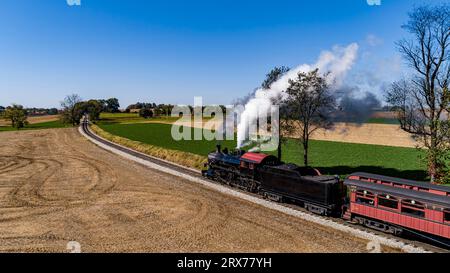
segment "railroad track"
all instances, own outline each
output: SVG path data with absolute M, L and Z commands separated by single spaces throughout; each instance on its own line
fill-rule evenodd
M 398 248 L 405 252 L 416 253 L 443 252 L 448 252 L 447 250 L 421 242 L 409 240 L 374 231 L 361 226 L 357 226 L 350 224 L 343 220 L 338 218 L 327 218 L 312 214 L 297 206 L 290 204 L 283 204 L 275 203 L 265 200 L 259 195 L 250 193 L 234 188 L 213 182 L 204 178 L 199 171 L 182 166 L 135 151 L 102 138 L 93 133 L 89 128 L 89 122 L 83 122 L 78 131 L 90 140 L 90 141 L 104 149 L 131 160 L 146 166 L 172 175 L 177 176 L 213 189 L 220 192 L 261 205 L 268 208 L 282 212 L 289 215 L 298 217 L 307 221 L 319 224 L 349 233 L 359 238 L 384 245 L 389 247 Z

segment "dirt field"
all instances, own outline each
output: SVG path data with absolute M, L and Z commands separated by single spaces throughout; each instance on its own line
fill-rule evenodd
M 381 124 L 359 124 L 337 123 L 332 130 L 319 130 L 311 137 L 316 140 L 334 141 L 352 143 L 369 144 L 390 146 L 415 148 L 418 144 L 411 136 L 411 135 L 400 129 L 399 125 Z
M 27 121 L 31 124 L 35 124 L 39 123 L 55 121 L 59 119 L 59 115 L 48 115 L 44 116 L 38 116 L 28 117 Z M 9 121 L 2 119 L 0 119 L 0 126 L 7 126 L 11 124 Z
M 60 129 L 56 130 L 12 132 L 0 133 L 0 252 L 67 252 L 66 248 L 68 241 L 78 241 L 85 252 L 366 252 L 366 242 L 337 231 L 309 223 L 232 197 L 226 196 L 180 179 L 148 169 L 102 150 L 81 137 L 75 129 Z

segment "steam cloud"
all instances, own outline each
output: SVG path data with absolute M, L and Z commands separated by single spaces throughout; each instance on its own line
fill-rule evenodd
M 249 126 L 256 123 L 259 113 L 269 113 L 271 108 L 273 99 L 286 97 L 285 91 L 289 86 L 289 80 L 297 77 L 298 73 L 302 72 L 306 73 L 318 68 L 321 75 L 327 75 L 326 79 L 333 92 L 337 91 L 343 86 L 346 75 L 350 71 L 356 60 L 359 47 L 355 42 L 345 47 L 336 46 L 330 51 L 323 51 L 315 64 L 303 64 L 291 70 L 273 84 L 269 90 L 258 89 L 252 98 L 248 100 L 244 111 L 241 115 L 241 118 L 237 128 L 237 137 L 238 149 L 244 146 L 249 133 Z
M 333 117 L 335 121 L 346 122 L 358 123 L 363 123 L 372 116 L 374 109 L 378 109 L 382 106 L 380 101 L 374 94 L 369 92 L 365 92 L 361 97 L 355 96 L 355 94 L 361 94 L 361 90 L 357 86 L 351 87 L 346 87 L 342 88 L 340 92 L 342 96 L 338 96 L 339 100 L 339 111 L 336 112 Z

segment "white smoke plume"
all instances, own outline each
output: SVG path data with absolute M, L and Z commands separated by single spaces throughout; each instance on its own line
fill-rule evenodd
M 315 64 L 303 64 L 291 70 L 273 84 L 269 90 L 260 89 L 256 91 L 254 97 L 249 100 L 245 107 L 244 111 L 241 115 L 237 130 L 237 137 L 238 149 L 244 146 L 249 134 L 249 126 L 254 125 L 257 121 L 259 113 L 266 113 L 270 112 L 273 98 L 285 97 L 285 91 L 289 86 L 289 80 L 297 77 L 298 73 L 303 72 L 309 72 L 315 69 L 319 69 L 319 72 L 323 75 L 327 74 L 327 81 L 333 90 L 337 90 L 343 83 L 345 77 L 352 67 L 356 60 L 359 47 L 355 42 L 345 47 L 336 46 L 330 51 L 323 51 Z

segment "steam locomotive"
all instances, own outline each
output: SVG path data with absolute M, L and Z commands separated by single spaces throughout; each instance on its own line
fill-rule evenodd
M 261 195 L 265 198 L 277 202 L 290 202 L 301 206 L 313 213 L 325 216 L 339 217 L 355 224 L 360 224 L 380 231 L 397 235 L 405 233 L 413 234 L 438 243 L 446 248 L 450 248 L 450 187 L 442 186 L 421 182 L 366 173 L 356 173 L 349 176 L 343 181 L 337 176 L 322 175 L 319 170 L 308 167 L 300 167 L 294 164 L 287 164 L 279 161 L 277 157 L 265 154 L 240 151 L 229 152 L 218 145 L 216 151 L 209 154 L 207 163 L 203 172 L 204 177 L 230 186 Z

